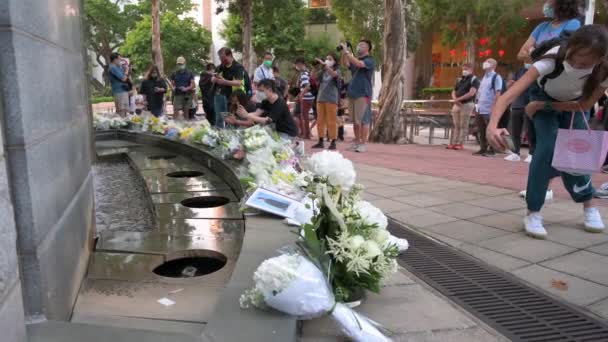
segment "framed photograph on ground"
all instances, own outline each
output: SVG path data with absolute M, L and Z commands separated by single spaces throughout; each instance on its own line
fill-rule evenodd
M 300 202 L 276 192 L 271 191 L 263 188 L 257 188 L 254 192 L 248 199 L 244 205 L 254 208 L 285 218 L 293 218 L 295 213 L 296 208 L 300 207 Z

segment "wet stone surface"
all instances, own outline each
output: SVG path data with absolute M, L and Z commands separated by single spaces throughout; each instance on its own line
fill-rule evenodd
M 113 231 L 121 231 L 142 232 L 154 230 L 153 213 L 149 205 L 144 183 L 132 168 L 124 157 L 111 157 L 99 158 L 97 162 L 93 165 L 97 232 L 99 234 L 106 230 Z

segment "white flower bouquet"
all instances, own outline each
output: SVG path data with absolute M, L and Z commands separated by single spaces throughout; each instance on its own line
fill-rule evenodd
M 323 151 L 314 154 L 306 161 L 306 167 L 312 174 L 320 178 L 321 182 L 327 182 L 332 186 L 341 188 L 343 190 L 348 191 L 355 185 L 356 177 L 356 173 L 353 165 L 351 161 L 343 157 L 339 152 L 327 151 Z
M 199 144 L 214 148 L 218 146 L 220 138 L 218 131 L 210 125 L 208 121 L 204 121 L 194 130 L 192 137 L 192 141 Z
M 343 332 L 351 339 L 358 342 L 381 342 L 392 341 L 378 330 L 375 323 L 357 313 L 343 304 L 336 302 L 330 286 L 322 271 L 313 262 L 299 254 L 285 254 L 264 261 L 255 272 L 253 277 L 255 285 L 241 296 L 240 303 L 242 308 L 248 308 L 253 305 L 259 308 L 271 308 L 296 317 L 300 319 L 312 319 L 326 315 L 330 315 L 341 327 Z
M 251 152 L 259 149 L 265 147 L 272 147 L 277 143 L 273 136 L 273 132 L 268 129 L 268 128 L 257 125 L 252 127 L 242 130 L 242 144 L 246 152 Z

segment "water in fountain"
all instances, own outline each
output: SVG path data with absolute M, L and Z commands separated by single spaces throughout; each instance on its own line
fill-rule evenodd
M 145 185 L 143 181 L 132 168 L 124 157 L 114 157 L 102 157 L 93 165 L 97 232 L 99 234 L 105 230 L 140 232 L 151 231 L 154 227 L 154 221 L 152 211 L 145 190 Z

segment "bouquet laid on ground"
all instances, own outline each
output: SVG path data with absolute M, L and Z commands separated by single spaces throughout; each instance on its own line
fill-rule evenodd
M 220 137 L 218 131 L 211 126 L 208 121 L 203 121 L 195 130 L 192 136 L 192 141 L 196 143 L 204 145 L 209 147 L 214 148 L 218 146 Z
M 407 241 L 391 237 L 387 229 L 388 222 L 386 217 L 378 208 L 360 199 L 362 187 L 356 183 L 356 173 L 351 162 L 337 152 L 324 151 L 311 156 L 305 164 L 307 169 L 311 172 L 313 179 L 307 189 L 308 193 L 314 204 L 313 211 L 309 222 L 304 222 L 303 232 L 314 232 L 314 234 L 304 234 L 303 246 L 314 256 L 321 258 L 324 254 L 329 257 L 329 279 L 338 301 L 351 301 L 365 291 L 379 292 L 382 283 L 397 270 L 397 257 L 401 249 L 408 249 Z
M 109 117 L 97 114 L 94 114 L 94 121 L 93 123 L 95 128 L 99 130 L 117 129 L 127 127 L 128 123 L 126 120 L 118 116 Z
M 296 253 L 297 254 L 286 254 L 265 260 L 254 273 L 254 287 L 243 294 L 240 301 L 241 307 L 246 308 L 253 306 L 260 308 L 271 308 L 304 320 L 329 315 L 339 324 L 346 335 L 357 342 L 380 342 L 391 341 L 376 328 L 377 324 L 360 315 L 345 305 L 336 301 L 329 284 L 320 267 L 308 258 Z

